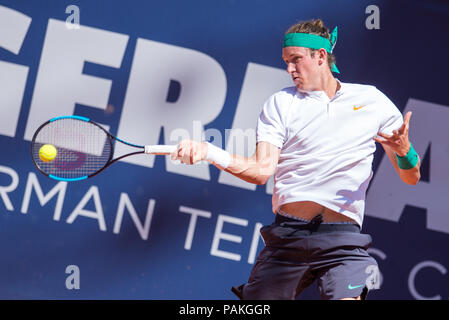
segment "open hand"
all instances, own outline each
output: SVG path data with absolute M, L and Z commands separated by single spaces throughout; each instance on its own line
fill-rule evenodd
M 404 117 L 404 121 L 401 127 L 397 130 L 393 130 L 392 135 L 385 134 L 379 131 L 378 134 L 381 138 L 374 137 L 374 140 L 384 146 L 387 146 L 397 154 L 398 156 L 403 157 L 410 151 L 411 145 L 408 136 L 409 128 L 409 124 L 412 113 L 410 110 Z

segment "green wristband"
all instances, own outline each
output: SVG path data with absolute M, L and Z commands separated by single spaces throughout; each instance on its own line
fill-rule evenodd
M 411 145 L 410 149 L 406 156 L 402 157 L 401 157 L 396 154 L 396 156 L 399 168 L 406 170 L 414 168 L 418 162 L 419 158 L 418 154 L 417 153 L 414 149 L 412 144 L 410 143 Z

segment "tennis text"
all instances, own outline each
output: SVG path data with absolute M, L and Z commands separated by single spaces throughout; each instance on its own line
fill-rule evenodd
M 75 223 L 79 220 L 88 219 L 97 224 L 100 231 L 104 232 L 108 230 L 108 220 L 104 217 L 110 217 L 115 212 L 112 230 L 114 234 L 119 234 L 127 212 L 142 240 L 148 240 L 150 235 L 150 229 L 156 207 L 156 199 L 146 199 L 147 206 L 144 215 L 136 210 L 129 195 L 122 191 L 116 203 L 116 207 L 105 210 L 99 186 L 91 185 L 80 198 L 77 192 L 70 194 L 70 184 L 62 181 L 56 183 L 52 182 L 52 187 L 48 191 L 48 177 L 40 177 L 44 182 L 45 187 L 41 186 L 40 178 L 33 172 L 29 172 L 23 193 L 20 209 L 21 214 L 28 214 L 31 202 L 36 209 L 36 199 L 42 207 L 47 206 L 43 213 L 48 213 L 48 206 L 54 205 L 52 214 L 54 222 L 64 220 L 69 224 Z M 185 222 L 185 232 L 184 250 L 191 250 L 194 243 L 198 225 L 203 224 L 205 219 L 211 219 L 215 224 L 215 228 L 210 230 L 213 234 L 212 242 L 210 248 L 210 255 L 235 261 L 241 261 L 243 254 L 221 249 L 222 245 L 230 242 L 247 246 L 249 243 L 249 250 L 246 262 L 250 264 L 254 263 L 261 238 L 259 233 L 262 223 L 256 222 L 253 226 L 249 226 L 248 220 L 224 214 L 213 215 L 211 211 L 180 205 L 177 212 L 172 213 L 175 219 Z M 14 193 L 19 186 L 20 179 L 18 173 L 12 168 L 0 165 L 0 175 L 10 177 L 11 183 L 5 186 L 0 186 L 0 198 L 8 211 L 14 211 L 15 207 L 9 195 Z M 251 227 L 253 237 L 243 240 L 242 236 L 223 231 L 230 227 L 235 229 Z M 64 206 L 65 198 L 74 198 L 80 199 L 74 208 L 68 208 Z M 107 196 L 108 203 L 114 203 L 111 196 Z M 93 203 L 93 210 L 89 207 L 89 203 Z M 79 191 L 79 185 L 73 189 Z M 33 214 L 37 214 L 38 210 L 34 210 Z M 207 225 L 211 225 L 208 221 Z

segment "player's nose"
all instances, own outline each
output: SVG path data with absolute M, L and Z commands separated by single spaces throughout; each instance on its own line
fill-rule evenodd
M 294 72 L 296 71 L 296 67 L 294 63 L 288 63 L 287 66 L 287 71 L 290 75 Z

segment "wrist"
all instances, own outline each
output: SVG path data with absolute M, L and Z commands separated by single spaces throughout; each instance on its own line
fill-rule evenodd
M 215 146 L 208 142 L 204 142 L 207 146 L 207 150 L 205 158 L 207 161 L 212 163 L 218 165 L 224 169 L 228 167 L 231 162 L 231 155 L 226 151 L 220 148 Z
M 418 162 L 419 158 L 419 157 L 415 150 L 414 149 L 412 144 L 410 142 L 410 148 L 407 154 L 403 156 L 396 154 L 397 162 L 400 169 L 406 170 L 414 168 Z
M 411 143 L 409 143 L 409 145 L 407 149 L 405 150 L 407 151 L 398 152 L 400 153 L 396 152 L 396 154 L 397 156 L 403 158 L 407 156 L 407 155 L 410 151 L 412 147 Z

